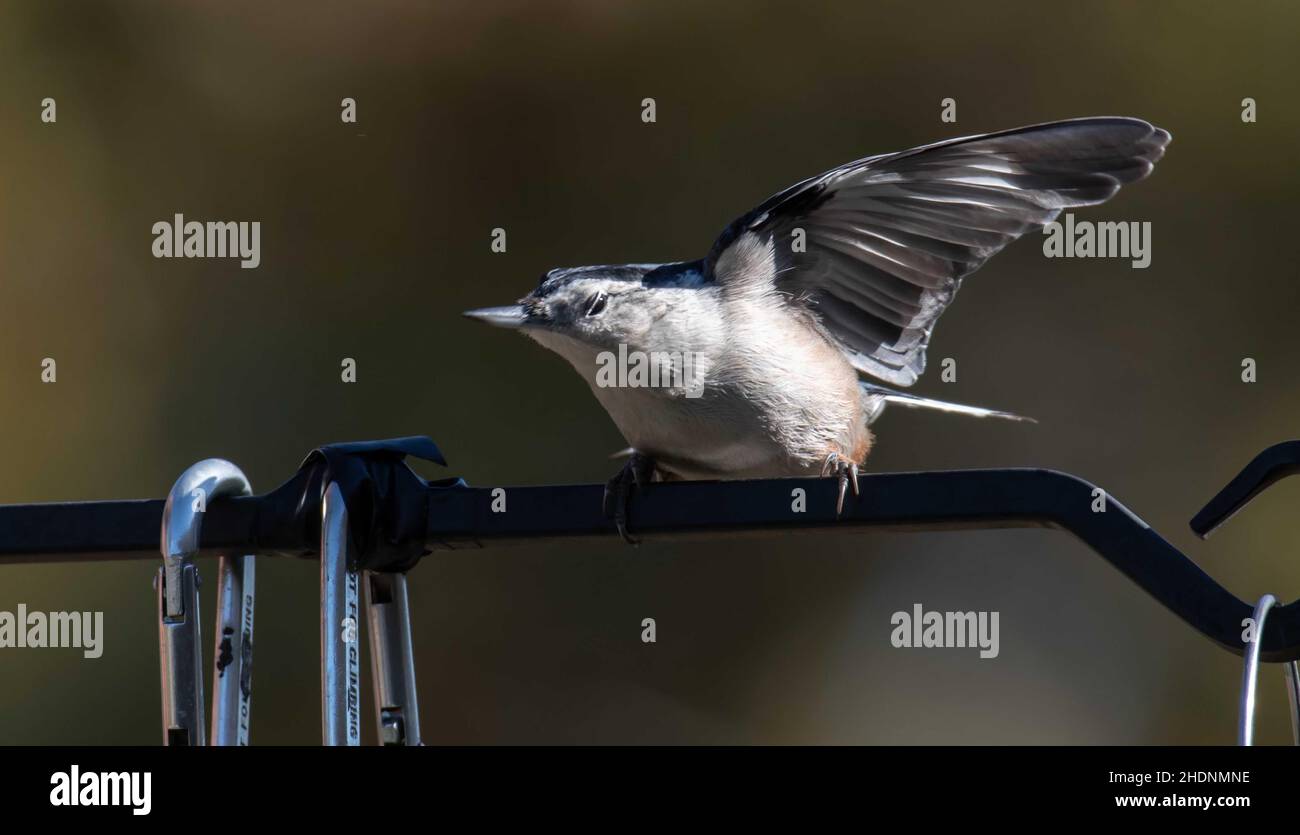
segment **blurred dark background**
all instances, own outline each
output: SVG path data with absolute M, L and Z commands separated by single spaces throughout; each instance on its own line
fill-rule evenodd
M 1262 446 L 1298 435 L 1300 350 L 1295 240 L 1300 12 L 1293 3 L 1026 3 L 449 2 L 429 3 L 4 3 L 0 23 L 0 503 L 162 496 L 189 463 L 216 455 L 238 463 L 262 492 L 288 477 L 307 451 L 324 442 L 428 433 L 445 449 L 453 472 L 478 485 L 603 481 L 623 439 L 566 363 L 520 337 L 462 320 L 460 310 L 517 299 L 551 266 L 700 257 L 724 224 L 780 187 L 850 159 L 960 135 L 1083 115 L 1137 115 L 1172 131 L 1175 141 L 1154 176 L 1080 219 L 1152 221 L 1153 265 L 1137 271 L 1121 260 L 1045 260 L 1038 236 L 1015 244 L 972 278 L 937 330 L 918 392 L 1035 415 L 1035 427 L 894 410 L 880 421 L 871 471 L 1025 465 L 1065 469 L 1103 485 L 1243 599 L 1300 590 L 1296 487 L 1272 490 L 1205 544 L 1189 533 L 1186 520 Z M 1065 533 L 1025 531 L 755 538 L 710 546 L 609 541 L 436 554 L 410 574 L 424 732 L 428 743 L 1231 743 L 1241 662 L 1188 629 Z M 152 562 L 0 567 L 0 609 L 104 610 L 105 655 L 88 661 L 77 650 L 0 649 L 0 743 L 155 743 L 160 733 Z M 317 566 L 309 561 L 260 561 L 253 739 L 263 744 L 319 741 Z M 1002 654 L 990 662 L 971 650 L 894 650 L 888 618 L 919 601 L 928 609 L 999 610 Z M 153 258 L 151 225 L 180 211 L 192 220 L 260 220 L 262 264 Z M 1282 677 L 1268 665 L 1261 688 L 1260 740 L 1289 742 Z M 958 359 L 958 382 L 939 382 L 940 358 Z M 641 618 L 657 618 L 658 644 L 640 643 Z M 341 358 L 358 359 L 358 383 L 339 382 Z M 357 99 L 358 124 L 340 123 L 341 98 Z M 40 383 L 41 358 L 58 360 L 58 383 Z M 490 229 L 508 230 L 508 253 L 490 252 Z M 1258 100 L 1258 123 L 1242 124 L 1241 99 Z M 1258 383 L 1240 382 L 1242 358 L 1258 361 Z M 641 123 L 642 98 L 656 98 L 658 123 Z M 957 124 L 939 121 L 944 97 L 957 99 Z M 44 97 L 57 99 L 57 124 L 39 120 Z M 208 654 L 212 607 L 210 582 L 203 615 Z

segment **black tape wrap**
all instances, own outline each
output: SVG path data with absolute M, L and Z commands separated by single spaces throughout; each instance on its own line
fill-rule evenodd
M 288 526 L 299 531 L 304 544 L 318 545 L 324 487 L 332 481 L 339 486 L 347 509 L 350 538 L 350 568 L 389 572 L 407 572 L 428 550 L 425 546 L 428 507 L 427 490 L 430 484 L 413 472 L 404 460 L 408 456 L 447 465 L 437 446 L 428 437 L 419 436 L 387 440 L 335 444 L 319 447 L 307 456 L 296 475 L 269 496 L 263 524 L 281 526 L 289 516 Z

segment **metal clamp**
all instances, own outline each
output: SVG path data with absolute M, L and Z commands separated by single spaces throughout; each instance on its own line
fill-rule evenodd
M 406 575 L 374 572 L 366 571 L 366 594 L 377 732 L 380 746 L 419 746 L 421 741 Z
M 166 501 L 162 518 L 161 549 L 164 563 L 156 577 L 159 618 L 159 635 L 164 745 L 191 746 L 208 744 L 205 735 L 199 595 L 200 580 L 194 560 L 200 549 L 200 527 L 209 502 L 224 496 L 248 496 L 253 494 L 248 480 L 235 464 L 219 459 L 208 459 L 191 466 L 176 481 Z M 251 702 L 251 672 L 255 583 L 253 556 L 222 556 L 219 565 L 213 710 L 211 735 L 214 745 L 247 745 Z
M 321 549 L 321 636 L 322 736 L 325 746 L 357 746 L 361 743 L 360 692 L 360 575 L 351 564 L 348 512 L 340 486 L 330 481 L 324 492 L 322 506 Z M 400 574 L 365 571 L 365 579 L 378 744 L 402 746 L 421 745 L 406 576 Z
M 360 659 L 359 582 L 358 573 L 350 568 L 348 514 L 341 489 L 331 481 L 324 491 L 322 503 L 321 546 L 321 642 L 322 734 L 323 744 L 330 746 L 360 746 Z

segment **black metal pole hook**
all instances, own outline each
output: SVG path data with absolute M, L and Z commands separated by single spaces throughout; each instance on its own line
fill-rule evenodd
M 1204 539 L 1274 483 L 1286 477 L 1300 474 L 1300 439 L 1276 444 L 1262 451 L 1193 517 L 1189 525 L 1197 535 Z
M 1259 453 L 1191 519 L 1190 527 L 1201 539 L 1206 539 L 1223 524 L 1276 482 L 1289 476 L 1300 475 L 1300 439 L 1275 444 Z M 1268 626 L 1279 620 L 1291 621 L 1300 616 L 1300 599 L 1276 609 L 1277 614 L 1273 621 L 1266 621 L 1265 632 L 1269 632 Z M 1300 723 L 1294 728 L 1300 745 Z M 1293 709 L 1296 703 L 1293 691 Z

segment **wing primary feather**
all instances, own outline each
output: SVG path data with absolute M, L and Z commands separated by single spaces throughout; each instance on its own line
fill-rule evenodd
M 756 280 L 817 315 L 827 336 L 837 342 L 854 368 L 895 385 L 910 386 L 925 368 L 925 354 L 935 323 L 953 300 L 964 279 L 1012 241 L 1055 220 L 1063 209 L 1104 203 L 1122 187 L 1148 175 L 1170 141 L 1169 133 L 1141 120 L 1119 117 L 1094 117 L 1028 126 L 991 134 L 963 137 L 894 153 L 860 159 L 791 186 L 728 225 L 698 268 L 681 274 L 722 285 L 750 286 Z M 800 229 L 805 233 L 805 249 L 780 244 Z M 771 260 L 771 268 L 752 270 L 755 252 Z M 970 414 L 1006 415 L 989 410 L 946 404 Z

